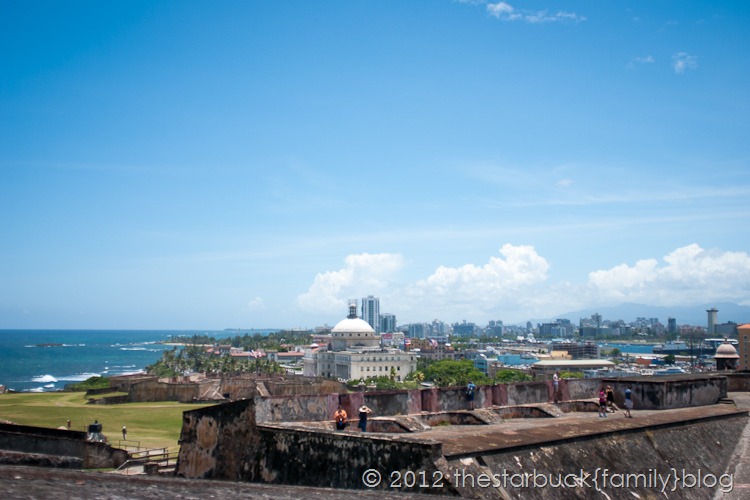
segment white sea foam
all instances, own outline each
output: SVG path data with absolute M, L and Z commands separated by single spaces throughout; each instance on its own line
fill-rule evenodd
M 52 383 L 48 384 L 46 384 L 45 383 L 44 388 L 53 388 L 56 386 Z
M 51 375 L 46 375 L 34 377 L 32 379 L 33 382 L 44 383 L 56 382 L 59 380 L 57 379 Z
M 70 375 L 60 376 L 58 380 L 65 381 L 84 381 L 92 377 L 101 376 L 97 373 L 84 373 L 82 374 Z
M 44 392 L 44 388 L 42 387 L 35 387 L 37 388 L 32 388 L 27 391 L 29 392 Z
M 125 372 L 122 373 L 122 375 L 131 375 L 147 373 L 143 370 L 141 368 L 141 370 Z

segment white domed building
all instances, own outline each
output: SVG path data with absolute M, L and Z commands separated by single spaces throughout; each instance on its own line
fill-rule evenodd
M 349 306 L 349 315 L 335 325 L 331 332 L 331 343 L 329 348 L 323 348 L 306 356 L 304 372 L 305 376 L 317 376 L 349 380 L 383 376 L 390 377 L 392 374 L 397 381 L 402 381 L 410 373 L 416 370 L 417 355 L 396 349 L 385 349 L 380 347 L 380 337 L 367 322 L 357 317 L 356 310 L 356 301 L 352 301 Z

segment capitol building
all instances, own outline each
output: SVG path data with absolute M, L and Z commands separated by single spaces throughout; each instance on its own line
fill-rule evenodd
M 380 347 L 380 337 L 367 322 L 357 317 L 355 300 L 349 304 L 349 315 L 338 323 L 331 331 L 331 341 L 329 345 L 306 353 L 304 359 L 304 376 L 316 376 L 349 380 L 393 375 L 396 381 L 403 381 L 408 374 L 416 370 L 417 358 L 415 354 L 391 348 L 387 349 Z

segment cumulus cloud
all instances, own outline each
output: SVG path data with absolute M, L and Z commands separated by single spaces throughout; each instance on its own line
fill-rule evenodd
M 578 22 L 585 21 L 586 17 L 573 13 L 559 11 L 551 14 L 548 10 L 536 11 L 518 10 L 508 3 L 503 1 L 495 3 L 488 3 L 486 8 L 489 15 L 504 21 L 521 21 L 533 24 L 537 24 L 555 22 Z
M 297 298 L 297 304 L 301 309 L 312 312 L 336 314 L 346 310 L 346 306 L 348 299 L 376 293 L 385 288 L 397 271 L 403 267 L 403 257 L 398 254 L 383 253 L 377 254 L 362 253 L 349 255 L 344 259 L 345 266 L 341 269 L 317 274 L 308 291 Z
M 533 295 L 537 285 L 546 281 L 549 264 L 532 246 L 516 246 L 506 243 L 499 251 L 502 257 L 492 256 L 483 265 L 467 264 L 460 267 L 439 266 L 431 275 L 400 291 L 400 303 L 413 306 L 412 315 L 424 310 L 454 318 L 470 318 L 499 316 L 500 309 L 517 308 L 528 308 L 533 301 L 522 305 L 518 302 Z
M 680 52 L 673 55 L 672 58 L 673 64 L 672 64 L 674 71 L 678 74 L 682 74 L 689 70 L 693 70 L 697 68 L 697 58 L 688 54 L 685 52 Z
M 664 257 L 663 264 L 654 259 L 641 260 L 632 266 L 622 264 L 607 270 L 595 271 L 589 274 L 589 283 L 592 292 L 614 304 L 625 302 L 644 303 L 666 306 L 717 301 L 745 301 L 750 295 L 750 256 L 744 252 L 722 252 L 718 250 L 705 250 L 695 243 L 675 250 Z
M 532 246 L 514 246 L 506 243 L 499 251 L 504 258 L 492 256 L 487 263 L 479 266 L 470 263 L 456 269 L 440 265 L 431 276 L 416 283 L 416 288 L 435 296 L 446 296 L 471 300 L 492 301 L 499 297 L 511 295 L 520 288 L 544 281 L 549 266 L 546 260 L 537 254 Z
M 507 322 L 519 322 L 534 318 L 551 318 L 558 314 L 593 307 L 614 306 L 624 303 L 641 303 L 667 307 L 672 306 L 729 301 L 739 303 L 750 303 L 750 255 L 744 252 L 724 252 L 716 249 L 705 250 L 695 243 L 676 249 L 660 259 L 646 258 L 631 264 L 623 263 L 610 268 L 592 271 L 578 283 L 550 282 L 549 273 L 552 265 L 531 246 L 506 244 L 499 249 L 499 255 L 491 256 L 483 263 L 469 263 L 459 266 L 439 266 L 427 276 L 401 286 L 398 277 L 404 266 L 403 258 L 397 254 L 360 254 L 347 256 L 343 269 L 318 274 L 307 292 L 297 297 L 298 305 L 308 311 L 329 314 L 334 318 L 342 317 L 348 299 L 373 294 L 380 297 L 382 308 L 397 315 L 399 322 L 430 321 L 436 318 L 450 323 L 464 319 L 479 323 L 492 319 L 501 319 Z

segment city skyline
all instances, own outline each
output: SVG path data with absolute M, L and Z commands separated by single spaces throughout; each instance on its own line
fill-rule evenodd
M 0 2 L 0 328 L 111 328 L 134 329 L 310 328 L 345 317 L 347 300 L 372 295 L 402 323 L 432 320 L 514 323 L 631 303 L 670 307 L 726 303 L 750 306 L 750 123 L 746 118 L 750 103 L 750 5 L 734 2 L 662 4 L 605 4 L 580 1 L 489 2 L 480 0 L 431 0 L 368 2 L 93 2 Z

